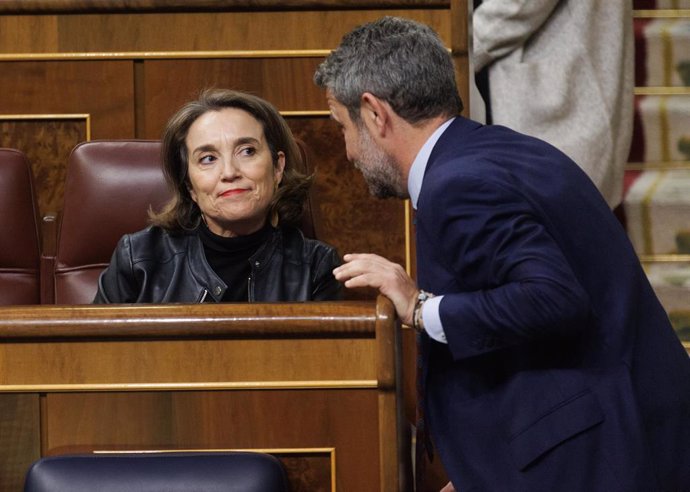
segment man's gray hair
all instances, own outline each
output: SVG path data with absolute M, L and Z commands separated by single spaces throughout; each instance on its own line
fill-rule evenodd
M 329 90 L 335 99 L 347 108 L 350 116 L 355 123 L 360 121 L 359 113 L 362 93 L 368 92 L 387 102 L 400 117 L 413 124 L 420 121 L 438 116 L 453 116 L 461 112 L 463 106 L 457 89 L 452 58 L 436 33 L 428 26 L 408 19 L 393 17 L 384 17 L 376 21 L 359 26 L 343 37 L 340 44 L 317 69 L 313 79 L 316 85 Z

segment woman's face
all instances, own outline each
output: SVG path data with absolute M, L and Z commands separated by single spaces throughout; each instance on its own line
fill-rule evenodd
M 282 178 L 285 162 L 284 152 L 278 152 L 278 160 L 274 166 L 270 150 L 261 123 L 246 111 L 235 108 L 225 108 L 218 111 L 209 111 L 198 118 L 190 127 L 185 141 L 188 151 L 188 170 L 191 197 L 199 207 L 210 230 L 221 236 L 237 236 L 250 234 L 260 229 L 266 221 L 269 205 Z

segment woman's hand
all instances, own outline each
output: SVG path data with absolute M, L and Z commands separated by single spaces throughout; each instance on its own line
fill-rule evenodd
M 372 287 L 376 288 L 393 302 L 397 313 L 402 322 L 410 326 L 412 325 L 412 316 L 418 293 L 417 287 L 415 283 L 401 266 L 375 254 L 346 254 L 343 258 L 345 263 L 333 270 L 334 276 L 348 288 L 367 287 Z

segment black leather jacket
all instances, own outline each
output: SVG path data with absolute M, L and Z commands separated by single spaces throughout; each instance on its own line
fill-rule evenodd
M 207 263 L 202 243 L 197 233 L 173 235 L 158 227 L 152 226 L 144 230 L 123 236 L 119 242 L 108 267 L 100 276 L 98 290 L 93 303 L 161 303 L 174 302 L 185 303 L 220 302 L 227 287 Z M 332 274 L 332 270 L 340 264 L 340 259 L 335 249 L 321 242 L 305 238 L 297 228 L 274 228 L 269 240 L 250 258 L 251 268 L 248 297 L 250 302 L 289 302 L 325 300 L 339 300 L 342 296 L 342 287 Z

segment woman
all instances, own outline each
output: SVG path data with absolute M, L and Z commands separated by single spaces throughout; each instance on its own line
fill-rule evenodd
M 202 93 L 199 99 L 183 106 L 169 121 L 163 136 L 162 155 L 164 172 L 174 196 L 159 214 L 150 212 L 151 226 L 121 239 L 107 269 L 101 274 L 95 303 L 231 302 L 254 301 L 264 302 L 326 300 L 340 299 L 341 287 L 332 274 L 332 269 L 341 263 L 335 249 L 321 242 L 305 238 L 297 228 L 312 179 L 298 172 L 304 167 L 302 156 L 286 123 L 274 107 L 258 97 L 231 90 L 210 90 Z

